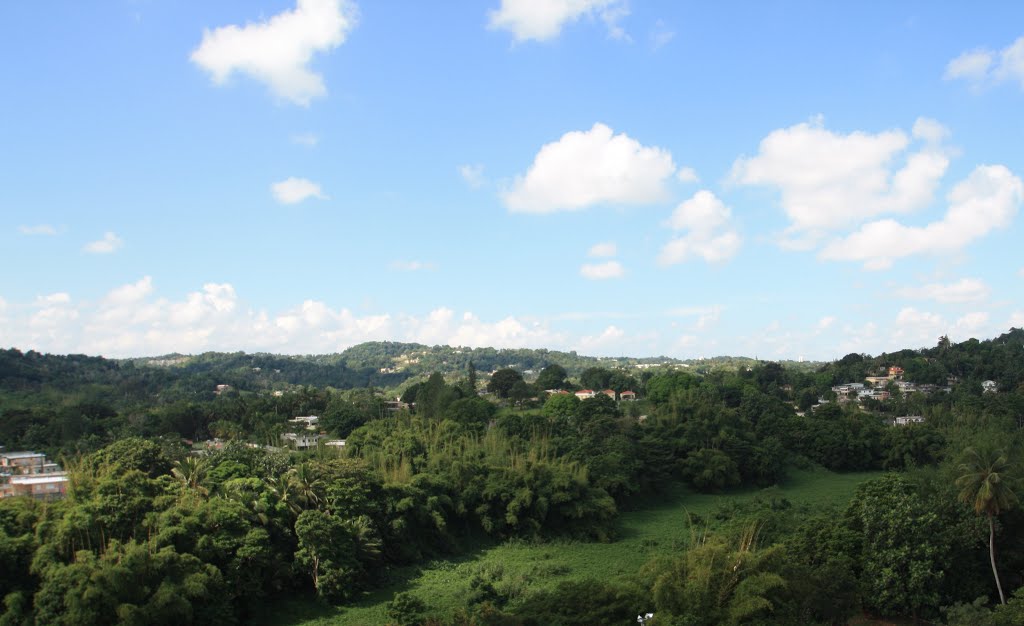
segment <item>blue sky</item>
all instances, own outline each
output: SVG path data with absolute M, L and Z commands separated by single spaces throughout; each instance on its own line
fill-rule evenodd
M 699 3 L 608 0 L 491 0 L 474 4 L 333 0 L 193 3 L 129 0 L 105 3 L 15 3 L 3 8 L 0 114 L 0 346 L 122 356 L 219 350 L 325 353 L 370 340 L 563 349 L 598 355 L 747 356 L 820 359 L 934 345 L 939 335 L 986 338 L 1024 324 L 1024 234 L 1019 209 L 1024 196 L 1024 5 L 1008 2 L 976 7 L 946 3 Z

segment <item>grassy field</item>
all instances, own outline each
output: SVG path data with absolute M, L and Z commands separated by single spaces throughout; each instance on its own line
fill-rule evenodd
M 611 543 L 591 543 L 564 541 L 537 543 L 516 541 L 483 546 L 453 558 L 433 561 L 422 566 L 399 569 L 396 573 L 396 583 L 372 593 L 356 604 L 345 607 L 333 607 L 307 600 L 291 602 L 278 608 L 268 622 L 277 626 L 333 626 L 386 624 L 386 603 L 398 592 L 408 591 L 423 599 L 434 614 L 447 615 L 466 604 L 471 576 L 483 569 L 501 569 L 503 584 L 516 595 L 554 586 L 564 580 L 594 578 L 604 580 L 633 575 L 655 555 L 670 553 L 689 542 L 691 531 L 686 515 L 710 516 L 728 506 L 742 506 L 763 494 L 780 495 L 795 506 L 809 506 L 815 509 L 845 506 L 857 486 L 878 473 L 836 474 L 824 471 L 794 471 L 782 486 L 766 492 L 754 489 L 719 495 L 698 494 L 682 490 L 664 496 L 641 509 L 622 513 L 618 523 L 619 539 Z

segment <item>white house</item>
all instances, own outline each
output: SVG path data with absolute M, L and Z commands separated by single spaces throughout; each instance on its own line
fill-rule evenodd
M 285 443 L 297 449 L 308 449 L 316 446 L 321 436 L 315 433 L 285 433 L 280 436 Z
M 894 418 L 893 426 L 904 426 L 915 423 L 923 423 L 926 419 L 922 416 L 902 416 Z
M 595 391 L 589 389 L 586 389 L 575 392 L 575 396 L 581 400 L 587 399 L 595 397 L 596 393 Z
M 982 382 L 983 393 L 995 393 L 998 391 L 996 382 L 992 380 L 987 380 Z
M 289 422 L 296 424 L 303 424 L 306 428 L 311 430 L 315 428 L 318 422 L 319 418 L 318 416 L 300 416 L 289 420 Z

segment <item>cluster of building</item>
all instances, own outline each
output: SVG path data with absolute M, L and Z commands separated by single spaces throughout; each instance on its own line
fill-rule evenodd
M 45 500 L 60 499 L 66 495 L 68 478 L 66 474 L 58 464 L 48 461 L 45 454 L 28 451 L 15 451 L 9 452 L 0 450 L 0 497 L 27 496 Z
M 904 369 L 897 366 L 888 367 L 888 373 L 884 376 L 868 376 L 863 383 L 849 383 L 833 386 L 832 390 L 840 403 L 849 401 L 854 398 L 859 402 L 865 399 L 885 400 L 890 397 L 889 386 L 890 382 L 903 394 L 921 393 L 927 395 L 941 391 L 947 393 L 951 391 L 950 386 L 957 382 L 956 377 L 950 377 L 947 381 L 947 386 L 943 387 L 936 384 L 916 383 L 903 380 Z M 997 387 L 995 381 L 987 380 L 982 383 L 983 391 L 987 393 L 996 391 Z M 819 404 L 827 403 L 826 399 L 819 399 Z
M 578 399 L 583 400 L 595 397 L 600 394 L 606 395 L 613 400 L 626 401 L 633 401 L 637 400 L 637 394 L 631 390 L 627 390 L 617 394 L 613 389 L 607 389 L 600 391 L 596 391 L 588 389 L 584 389 L 574 393 Z M 548 395 L 561 394 L 569 395 L 569 391 L 558 389 L 545 390 Z
M 290 419 L 290 423 L 304 427 L 302 431 L 283 433 L 280 438 L 288 447 L 304 450 L 317 447 L 321 443 L 325 446 L 338 449 L 344 448 L 346 441 L 339 439 L 328 439 L 326 433 L 320 430 L 318 424 L 319 416 L 301 416 Z

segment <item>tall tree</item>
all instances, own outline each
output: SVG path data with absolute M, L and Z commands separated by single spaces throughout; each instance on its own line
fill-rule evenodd
M 495 394 L 501 398 L 509 398 L 515 383 L 524 381 L 522 375 L 516 370 L 508 368 L 499 370 L 494 373 L 488 383 L 488 391 Z
M 535 384 L 542 390 L 555 389 L 565 389 L 566 383 L 567 372 L 565 368 L 557 364 L 552 364 L 544 368 L 540 373 Z
M 990 561 L 1001 604 L 1006 602 L 996 564 L 994 543 L 995 537 L 994 518 L 1012 507 L 1018 501 L 1013 489 L 1014 470 L 1005 451 L 1001 450 L 987 450 L 979 451 L 973 448 L 967 448 L 964 453 L 963 460 L 959 466 L 961 476 L 956 480 L 956 484 L 960 489 L 959 498 L 961 502 L 972 506 L 977 515 L 984 514 L 988 519 L 990 531 L 989 544 Z

